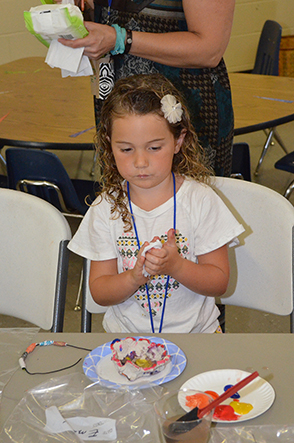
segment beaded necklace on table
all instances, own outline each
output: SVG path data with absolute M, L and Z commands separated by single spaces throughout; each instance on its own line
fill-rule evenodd
M 136 224 L 131 202 L 129 187 L 129 182 L 127 182 L 127 190 L 129 206 L 131 214 L 135 233 L 138 247 L 138 250 L 140 250 L 140 243 Z M 163 322 L 167 297 L 168 288 L 170 277 L 168 274 L 165 287 L 165 293 L 162 310 L 160 324 L 159 329 L 159 333 L 162 333 Z M 174 202 L 173 221 L 173 229 L 176 230 L 176 185 L 175 176 L 172 171 L 173 183 L 173 198 Z M 147 296 L 150 321 L 152 333 L 155 333 L 151 305 L 150 295 L 149 293 L 148 282 L 145 285 Z

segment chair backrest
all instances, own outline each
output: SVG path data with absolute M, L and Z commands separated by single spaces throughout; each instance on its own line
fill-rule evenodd
M 1 247 L 0 270 L 0 313 L 22 319 L 32 323 L 44 329 L 56 332 L 62 331 L 63 324 L 69 253 L 67 246 L 68 242 L 71 238 L 71 230 L 65 218 L 55 207 L 43 200 L 32 195 L 8 189 L 0 189 L 0 239 Z
M 282 28 L 278 22 L 271 20 L 267 20 L 264 24 L 259 41 L 254 67 L 252 71 L 253 74 L 268 75 L 279 75 L 279 55 L 281 38 L 282 32 Z
M 243 224 L 245 231 L 240 237 L 240 245 L 229 249 L 229 253 L 231 269 L 231 276 L 229 286 L 226 293 L 221 299 L 221 303 L 251 308 L 281 315 L 288 315 L 292 313 L 293 320 L 293 238 L 292 234 L 294 223 L 294 207 L 283 196 L 268 188 L 251 182 L 229 178 L 215 177 L 213 186 L 217 192 L 238 220 Z
M 64 213 L 76 212 L 82 215 L 86 213 L 88 207 L 85 203 L 80 201 L 74 186 L 68 174 L 59 158 L 53 153 L 43 150 L 20 148 L 8 148 L 6 151 L 6 156 L 8 183 L 10 189 L 16 189 L 24 191 L 42 198 L 52 204 Z M 62 205 L 63 200 L 65 206 Z

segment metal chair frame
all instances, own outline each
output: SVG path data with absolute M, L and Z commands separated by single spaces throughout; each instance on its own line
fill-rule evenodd
M 39 187 L 46 188 L 49 190 L 51 189 L 55 191 L 58 198 L 59 204 L 61 208 L 62 212 L 63 215 L 66 216 L 79 218 L 83 218 L 83 214 L 74 213 L 66 206 L 62 193 L 59 187 L 55 184 L 48 181 L 22 179 L 17 182 L 16 189 L 19 191 L 23 191 L 27 193 L 31 193 L 29 191 L 29 186 L 34 186 Z
M 292 152 L 286 155 L 279 160 L 275 163 L 275 168 L 281 170 L 294 174 L 294 151 L 292 151 Z M 287 187 L 283 194 L 285 198 L 289 199 L 294 189 L 294 181 L 293 179 Z

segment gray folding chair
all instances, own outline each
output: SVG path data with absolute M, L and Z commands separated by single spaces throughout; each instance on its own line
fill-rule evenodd
M 52 205 L 36 196 L 8 189 L 0 189 L 0 235 L 1 247 L 0 270 L 0 313 L 25 320 L 44 329 L 60 333 L 63 329 L 63 325 L 68 269 L 69 252 L 67 248 L 68 243 L 71 238 L 71 230 L 65 217 Z
M 42 198 L 52 204 L 63 213 L 66 217 L 83 218 L 91 203 L 95 198 L 95 194 L 99 189 L 99 184 L 90 180 L 74 179 L 70 179 L 66 170 L 59 158 L 54 153 L 44 150 L 24 148 L 8 148 L 6 151 L 6 162 L 9 188 L 23 191 Z M 81 290 L 79 289 L 74 310 L 80 311 L 79 303 Z
M 291 315 L 291 332 L 294 332 L 293 299 L 293 242 L 294 208 L 282 195 L 264 186 L 247 181 L 237 180 L 231 178 L 215 177 L 214 182 L 214 188 L 238 220 L 243 224 L 245 231 L 240 237 L 240 245 L 234 248 L 229 248 L 229 255 L 231 270 L 231 276 L 229 285 L 225 295 L 221 299 L 221 303 L 249 308 L 280 315 Z

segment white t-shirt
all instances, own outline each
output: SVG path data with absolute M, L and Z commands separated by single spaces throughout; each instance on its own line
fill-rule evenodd
M 186 259 L 197 262 L 197 256 L 210 252 L 232 241 L 245 230 L 237 221 L 217 194 L 208 186 L 191 179 L 186 178 L 176 195 L 176 239 L 180 254 Z M 88 210 L 77 232 L 69 244 L 69 249 L 78 254 L 93 261 L 116 259 L 119 273 L 134 267 L 138 250 L 135 231 L 124 232 L 122 219 L 112 219 L 110 205 L 104 198 L 99 204 L 95 203 Z M 185 333 L 192 332 L 213 332 L 217 329 L 219 312 L 213 297 L 208 297 L 195 293 L 170 277 L 163 324 L 163 332 Z M 127 301 L 108 307 L 103 322 L 104 329 L 108 332 L 151 333 L 148 301 L 145 286 L 141 286 Z M 173 197 L 152 211 L 144 211 L 132 203 L 140 243 L 150 242 L 156 235 L 166 242 L 168 230 L 173 227 L 174 201 Z M 155 333 L 159 329 L 167 275 L 151 276 L 149 284 L 149 290 Z

